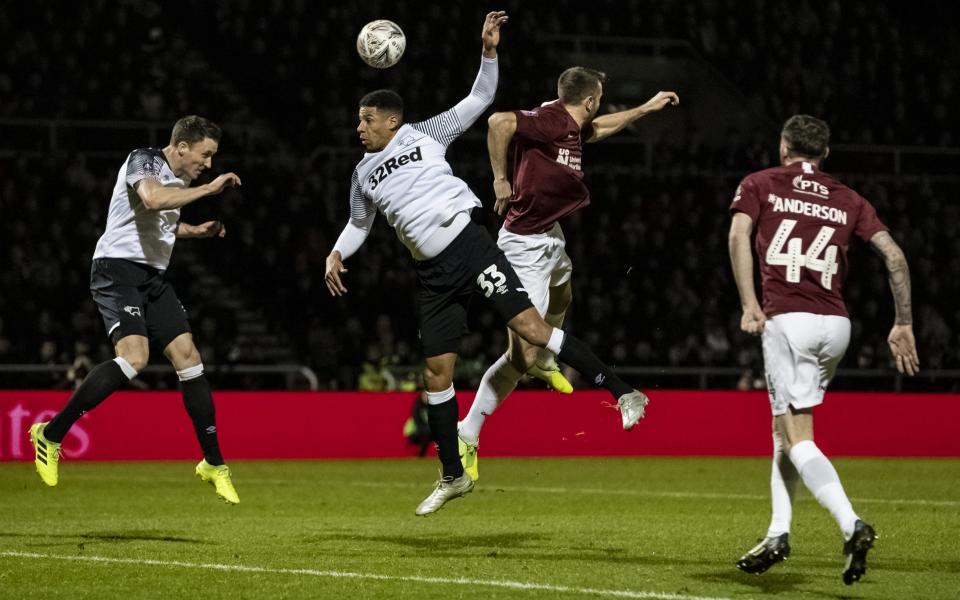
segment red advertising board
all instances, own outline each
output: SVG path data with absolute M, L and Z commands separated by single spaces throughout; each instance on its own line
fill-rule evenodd
M 660 455 L 747 456 L 766 455 L 771 451 L 769 406 L 764 392 L 700 391 L 653 391 L 646 418 L 631 432 L 621 431 L 619 417 L 606 392 L 586 391 L 565 395 L 547 392 L 523 391 L 514 393 L 487 422 L 481 439 L 484 456 L 605 456 Z M 416 453 L 402 435 L 402 425 L 410 414 L 414 395 L 409 393 L 258 392 L 216 391 L 218 429 L 224 454 L 229 460 L 248 459 L 356 458 L 402 457 Z M 960 396 L 944 394 L 887 394 L 835 392 L 816 411 L 816 439 L 827 454 L 835 456 L 960 456 L 960 438 L 951 430 L 960 419 Z M 179 392 L 124 392 L 116 394 L 78 422 L 63 443 L 67 460 L 140 460 L 197 459 L 199 451 Z M 48 419 L 68 400 L 68 391 L 0 391 L 0 461 L 33 459 L 26 428 L 35 421 Z M 461 414 L 465 414 L 474 393 L 458 392 Z

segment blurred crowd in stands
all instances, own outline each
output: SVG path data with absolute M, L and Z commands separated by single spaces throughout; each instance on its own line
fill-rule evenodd
M 126 153 L 144 143 L 108 124 L 51 140 L 47 121 L 169 122 L 185 114 L 202 114 L 224 125 L 225 135 L 213 169 L 240 173 L 243 189 L 183 209 L 186 222 L 222 217 L 228 230 L 226 239 L 179 241 L 169 273 L 190 315 L 199 347 L 207 364 L 290 362 L 309 365 L 319 376 L 322 388 L 415 388 L 419 358 L 412 260 L 382 220 L 348 267 L 346 298 L 330 299 L 323 281 L 324 260 L 347 218 L 350 173 L 361 153 L 354 130 L 357 98 L 370 89 L 389 86 L 404 94 L 408 121 L 429 117 L 463 97 L 475 75 L 481 18 L 486 9 L 505 8 L 511 15 L 501 51 L 501 82 L 495 109 L 529 107 L 551 97 L 561 65 L 546 34 L 682 39 L 738 87 L 756 112 L 775 124 L 797 111 L 823 116 L 833 127 L 835 143 L 957 147 L 958 31 L 939 3 L 919 11 L 895 2 L 784 2 L 597 0 L 587 8 L 572 0 L 490 3 L 213 1 L 159 2 L 92 1 L 69 6 L 48 0 L 0 5 L 0 146 L 0 363 L 76 363 L 75 376 L 112 353 L 87 288 L 91 254 L 105 223 L 111 189 Z M 614 366 L 733 366 L 745 373 L 739 386 L 761 385 L 759 343 L 739 332 L 739 307 L 726 255 L 727 205 L 741 175 L 774 164 L 777 141 L 751 131 L 721 147 L 702 146 L 692 134 L 653 140 L 648 170 L 631 169 L 631 157 L 588 146 L 583 159 L 595 204 L 563 222 L 574 267 L 574 302 L 567 325 Z M 844 180 L 873 202 L 909 257 L 913 277 L 915 326 L 924 369 L 960 368 L 960 241 L 957 179 L 850 175 Z M 854 329 L 844 367 L 887 368 L 885 340 L 893 314 L 883 263 L 859 243 L 850 248 L 853 269 L 845 287 Z M 405 27 L 409 45 L 400 67 L 380 72 L 363 66 L 352 47 L 356 30 L 373 18 L 391 18 Z M 486 204 L 473 216 L 496 233 L 483 119 L 449 150 L 450 163 Z M 472 386 L 507 343 L 501 322 L 480 302 L 461 350 L 460 385 Z M 70 386 L 70 378 L 59 377 L 39 384 Z

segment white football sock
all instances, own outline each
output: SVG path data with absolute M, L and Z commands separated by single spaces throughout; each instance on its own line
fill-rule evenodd
M 514 389 L 522 376 L 508 360 L 505 356 L 501 356 L 483 375 L 474 400 L 468 413 L 459 426 L 459 437 L 469 444 L 477 444 L 481 428 L 485 420 Z
M 128 379 L 128 380 L 132 380 L 136 376 L 138 372 L 127 360 L 122 357 L 117 357 L 112 360 L 120 367 L 122 371 Z
M 776 537 L 790 532 L 792 517 L 792 504 L 797 484 L 800 478 L 798 472 L 786 453 L 783 452 L 783 445 L 779 434 L 774 431 L 773 436 L 774 450 L 771 474 L 771 484 L 772 516 L 766 537 Z
M 838 475 L 834 467 L 813 441 L 805 440 L 794 445 L 791 449 L 789 455 L 791 460 L 803 479 L 804 483 L 820 504 L 830 511 L 840 527 L 845 539 L 849 539 L 853 534 L 855 523 L 858 518 L 843 488 Z
M 562 350 L 563 343 L 565 338 L 565 333 L 560 329 L 555 327 L 552 331 L 551 335 L 545 346 L 545 348 L 554 354 L 559 355 Z
M 538 348 L 537 363 L 541 368 L 549 369 L 553 369 L 557 368 L 556 355 L 546 348 Z M 566 311 L 557 314 L 548 312 L 544 317 L 545 322 L 558 330 L 562 327 L 565 317 Z
M 455 389 L 452 383 L 447 389 L 437 392 L 426 391 L 427 403 L 430 405 L 439 405 L 452 399 L 455 395 Z

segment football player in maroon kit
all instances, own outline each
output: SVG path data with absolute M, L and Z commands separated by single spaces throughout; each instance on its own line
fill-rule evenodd
M 489 119 L 488 148 L 494 177 L 495 211 L 506 218 L 497 243 L 517 273 L 533 304 L 546 321 L 556 327 L 560 327 L 571 299 L 571 261 L 565 250 L 565 239 L 558 220 L 590 203 L 590 194 L 584 182 L 581 161 L 583 143 L 599 141 L 618 132 L 637 119 L 680 101 L 674 92 L 660 92 L 641 106 L 597 117 L 606 76 L 602 72 L 581 67 L 573 67 L 563 71 L 558 80 L 558 99 L 533 109 L 494 113 Z M 541 378 L 558 391 L 569 393 L 573 388 L 560 373 L 553 355 L 549 350 L 538 354 L 538 348 L 509 332 L 509 349 L 484 374 L 471 409 L 460 426 L 460 451 L 467 472 L 477 479 L 476 452 L 480 430 L 484 421 L 515 387 L 524 372 Z M 647 399 L 640 393 L 625 399 L 634 404 L 619 403 L 623 428 L 629 431 L 643 415 Z M 508 148 L 512 142 L 516 148 L 511 182 L 508 178 Z
M 833 466 L 813 441 L 813 407 L 819 405 L 850 340 L 850 324 L 841 291 L 847 268 L 847 249 L 853 235 L 869 243 L 885 261 L 895 305 L 895 321 L 887 340 L 898 370 L 911 376 L 920 369 L 912 326 L 909 268 L 903 253 L 868 201 L 819 168 L 828 154 L 829 128 L 825 122 L 807 115 L 794 115 L 783 124 L 779 149 L 781 166 L 750 174 L 742 181 L 731 204 L 732 222 L 729 235 L 729 252 L 742 307 L 741 330 L 761 337 L 767 383 L 773 416 L 772 519 L 765 539 L 741 557 L 736 566 L 747 573 L 761 573 L 790 554 L 789 533 L 792 515 L 792 499 L 798 480 L 802 480 L 818 502 L 832 514 L 843 533 L 846 562 L 841 577 L 847 586 L 860 579 L 866 570 L 866 557 L 876 538 L 875 530 L 856 515 Z M 762 308 L 755 293 L 751 237 L 755 234 L 755 248 L 759 257 L 763 299 Z

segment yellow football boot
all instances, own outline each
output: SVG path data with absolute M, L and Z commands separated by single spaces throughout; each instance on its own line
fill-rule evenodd
M 214 486 L 217 494 L 224 502 L 235 505 L 240 502 L 238 495 L 232 483 L 229 468 L 225 465 L 214 466 L 209 464 L 206 460 L 202 460 L 196 467 L 195 471 L 197 476 L 203 481 L 207 482 Z
M 459 456 L 465 472 L 469 475 L 470 479 L 475 482 L 479 479 L 478 466 L 478 444 L 468 444 L 463 439 L 458 436 Z
M 47 422 L 33 424 L 28 430 L 30 439 L 35 449 L 35 466 L 37 472 L 44 483 L 52 487 L 58 485 L 58 466 L 61 454 L 61 444 L 49 441 L 42 435 Z
M 560 371 L 556 363 L 551 366 L 545 366 L 537 362 L 527 371 L 527 375 L 534 377 L 543 381 L 552 389 L 561 393 L 568 394 L 572 393 L 573 387 Z

